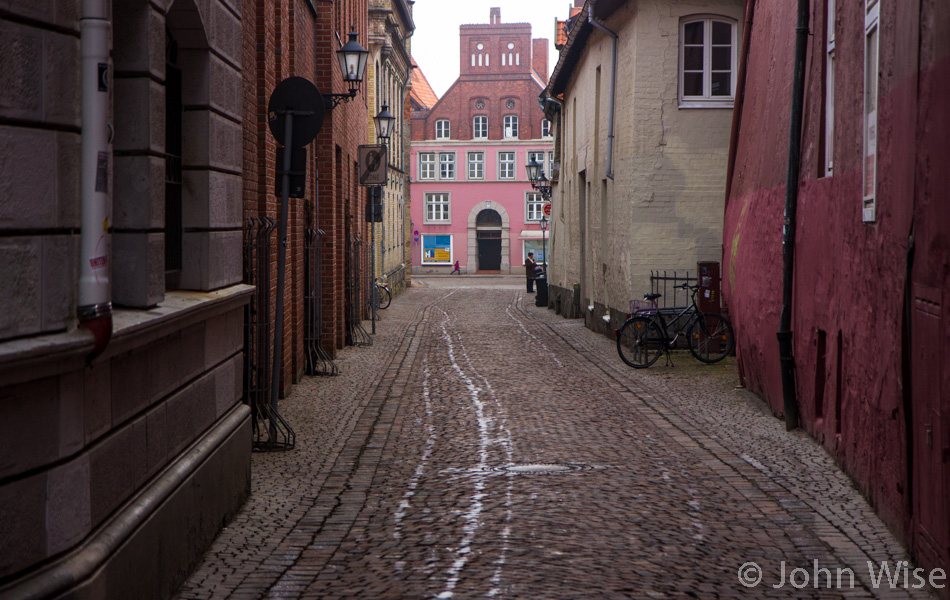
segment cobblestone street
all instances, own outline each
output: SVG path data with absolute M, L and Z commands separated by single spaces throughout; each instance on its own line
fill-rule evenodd
M 223 532 L 178 594 L 178 598 L 499 598 L 538 599 L 690 597 L 930 597 L 928 591 L 911 589 L 914 576 L 891 587 L 886 578 L 873 581 L 882 562 L 893 571 L 906 552 L 824 451 L 802 431 L 788 433 L 759 400 L 738 386 L 735 364 L 701 365 L 684 350 L 674 355 L 675 367 L 661 360 L 645 371 L 624 366 L 612 341 L 535 305 L 521 277 L 420 277 L 383 312 L 372 347 L 346 348 L 338 360 L 341 376 L 303 379 L 280 409 L 298 435 L 295 451 L 254 454 L 251 498 Z M 762 579 L 754 589 L 740 583 L 740 568 L 752 561 L 760 567 Z M 747 566 L 741 574 L 755 581 L 755 567 Z

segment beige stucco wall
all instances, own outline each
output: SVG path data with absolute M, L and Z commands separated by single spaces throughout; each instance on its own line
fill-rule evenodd
M 681 16 L 716 14 L 741 22 L 741 1 L 715 2 L 631 2 L 613 14 L 605 24 L 619 35 L 612 180 L 606 174 L 611 54 L 611 39 L 601 31 L 594 30 L 565 90 L 561 124 L 562 155 L 559 184 L 554 189 L 554 222 L 552 234 L 551 284 L 569 290 L 575 284 L 582 284 L 581 305 L 601 304 L 624 312 L 629 301 L 650 290 L 650 270 L 695 270 L 696 261 L 721 260 L 721 237 L 726 167 L 732 112 L 731 108 L 703 109 L 679 109 L 678 95 L 679 27 Z

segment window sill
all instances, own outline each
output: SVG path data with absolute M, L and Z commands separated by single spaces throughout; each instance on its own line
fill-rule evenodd
M 733 109 L 735 100 L 731 99 L 727 101 L 712 101 L 708 100 L 690 101 L 679 100 L 678 109 Z

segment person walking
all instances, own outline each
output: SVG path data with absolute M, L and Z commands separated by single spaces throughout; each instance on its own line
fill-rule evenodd
M 529 252 L 524 262 L 526 273 L 526 277 L 527 293 L 534 293 L 534 280 L 537 267 L 537 263 L 535 262 L 533 253 Z
M 461 275 L 460 266 L 460 264 L 458 260 L 454 262 L 454 268 L 451 274 L 456 274 L 457 272 L 460 276 Z

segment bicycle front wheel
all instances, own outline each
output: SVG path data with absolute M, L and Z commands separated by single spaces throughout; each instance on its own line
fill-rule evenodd
M 391 302 L 391 294 L 389 290 L 385 287 L 379 286 L 377 288 L 379 296 L 379 309 L 387 309 Z
M 700 361 L 711 364 L 721 361 L 733 351 L 735 344 L 733 329 L 729 321 L 721 315 L 712 313 L 701 313 L 696 316 L 688 332 L 690 352 Z
M 643 317 L 634 317 L 627 320 L 617 332 L 617 349 L 622 360 L 628 365 L 635 368 L 647 368 L 658 360 L 665 347 L 665 337 L 657 324 L 650 319 Z

